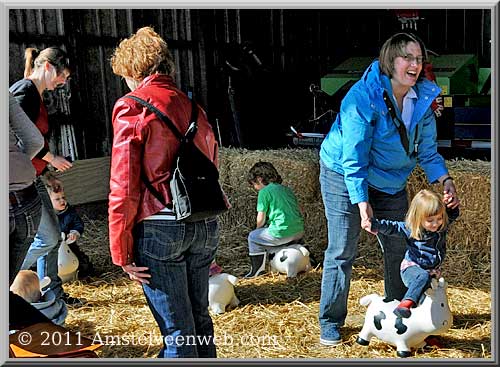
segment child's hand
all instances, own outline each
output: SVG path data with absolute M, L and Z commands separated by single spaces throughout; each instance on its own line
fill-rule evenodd
M 445 192 L 443 196 L 443 202 L 445 205 L 449 203 L 453 198 L 450 194 Z
M 435 269 L 431 269 L 429 272 L 429 275 L 432 277 L 436 277 L 434 278 L 439 279 L 441 276 L 441 269 L 439 268 Z
M 79 232 L 74 230 L 71 230 L 67 237 L 67 243 L 72 243 L 78 240 L 80 236 Z
M 51 173 L 50 172 L 46 174 L 45 177 L 47 181 L 47 186 L 49 186 L 53 192 L 57 193 L 63 190 L 63 186 L 61 181 Z
M 264 226 L 266 221 L 266 214 L 265 212 L 261 212 L 259 211 L 257 215 L 256 222 L 256 228 L 260 228 Z

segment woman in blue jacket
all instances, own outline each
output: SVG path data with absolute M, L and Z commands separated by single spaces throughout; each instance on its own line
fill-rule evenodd
M 455 188 L 442 157 L 437 151 L 436 125 L 431 103 L 440 93 L 439 86 L 423 78 L 422 65 L 426 57 L 426 50 L 422 41 L 412 34 L 398 33 L 389 38 L 381 48 L 379 58 L 370 65 L 361 78 L 349 91 L 342 102 L 340 111 L 321 147 L 320 154 L 320 183 L 328 226 L 328 246 L 325 252 L 320 303 L 319 322 L 321 331 L 320 342 L 325 345 L 336 345 L 342 342 L 339 329 L 345 323 L 352 265 L 356 255 L 361 221 L 373 217 L 403 221 L 408 208 L 406 188 L 407 179 L 417 163 L 422 167 L 431 183 L 440 182 L 449 198 L 448 207 L 456 207 L 459 203 Z M 407 290 L 400 277 L 399 267 L 405 252 L 405 242 L 400 238 L 379 234 L 384 253 L 384 278 L 386 298 L 401 300 Z

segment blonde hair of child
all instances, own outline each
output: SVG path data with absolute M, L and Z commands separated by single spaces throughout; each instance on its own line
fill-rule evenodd
M 30 303 L 34 303 L 39 301 L 41 297 L 40 282 L 37 273 L 31 270 L 23 270 L 19 271 L 10 288 L 11 291 L 21 297 L 25 300 Z
M 447 226 L 448 222 L 448 218 L 441 195 L 429 190 L 424 189 L 418 192 L 413 198 L 406 216 L 406 223 L 411 232 L 411 237 L 420 240 L 423 238 L 424 229 L 422 224 L 426 218 L 437 215 L 442 214 L 443 218 L 443 222 L 439 230 L 441 230 Z

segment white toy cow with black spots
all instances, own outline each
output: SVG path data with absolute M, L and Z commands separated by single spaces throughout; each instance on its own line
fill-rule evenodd
M 294 244 L 281 249 L 277 252 L 270 255 L 270 267 L 272 272 L 277 272 L 286 274 L 288 278 L 296 277 L 298 273 L 308 271 L 311 269 L 310 254 L 306 247 L 299 244 Z
M 368 295 L 360 299 L 360 305 L 368 306 L 363 327 L 357 339 L 357 343 L 367 346 L 373 336 L 396 347 L 398 357 L 410 357 L 412 348 L 418 349 L 425 346 L 425 338 L 430 335 L 436 335 L 444 333 L 452 326 L 453 316 L 450 310 L 446 293 L 447 285 L 443 277 L 438 280 L 432 278 L 430 287 L 425 292 L 425 298 L 417 307 L 413 308 L 409 318 L 397 317 L 393 312 L 400 301 L 384 302 L 384 297 L 376 294 Z

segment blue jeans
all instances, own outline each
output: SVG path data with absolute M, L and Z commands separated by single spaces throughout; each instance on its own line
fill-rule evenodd
M 328 230 L 328 246 L 325 252 L 324 257 L 319 316 L 319 322 L 321 330 L 321 337 L 327 339 L 337 331 L 339 327 L 344 325 L 347 314 L 347 303 L 349 292 L 352 267 L 357 251 L 357 245 L 361 229 L 359 209 L 357 204 L 352 204 L 344 180 L 344 176 L 329 169 L 320 160 L 320 184 Z M 386 296 L 401 299 L 406 290 L 400 276 L 399 266 L 406 250 L 404 242 L 394 237 L 380 236 L 384 250 L 384 275 Z M 395 195 L 387 195 L 374 190 L 370 190 L 370 202 L 376 217 L 387 219 L 401 220 L 406 213 L 407 203 L 406 193 L 403 191 Z
M 143 290 L 148 304 L 164 338 L 164 344 L 159 354 L 158 358 L 216 358 L 216 349 L 213 338 L 214 334 L 212 320 L 208 311 L 208 289 L 209 269 L 217 251 L 220 229 L 216 218 L 190 223 L 183 223 L 165 220 L 146 220 L 137 224 L 134 229 L 134 255 L 136 266 L 148 266 L 151 276 L 149 285 L 143 284 Z
M 267 227 L 262 227 L 251 231 L 248 237 L 249 253 L 251 255 L 269 251 L 270 250 L 274 251 L 278 251 L 280 247 L 289 243 L 296 240 L 302 239 L 304 235 L 303 231 L 292 236 L 282 238 L 278 238 L 271 235 Z
M 404 283 L 408 288 L 408 290 L 402 299 L 407 299 L 411 300 L 416 304 L 418 303 L 425 290 L 429 287 L 431 279 L 430 273 L 419 266 L 415 265 L 407 268 L 401 271 L 401 276 Z
M 58 275 L 58 251 L 61 238 L 61 233 L 57 216 L 53 208 L 49 195 L 41 178 L 39 176 L 35 182 L 42 204 L 42 213 L 39 227 L 35 237 L 29 248 L 21 268 L 24 269 L 29 269 L 33 264 L 37 263 L 37 272 L 40 279 L 46 276 L 50 277 L 51 281 L 49 287 L 54 292 L 56 299 L 61 297 L 63 292 L 62 286 L 62 282 Z
M 9 203 L 9 285 L 11 284 L 20 269 L 29 247 L 35 235 L 39 225 L 42 213 L 41 199 L 35 190 L 33 197 L 26 197 L 20 198 L 16 204 Z

